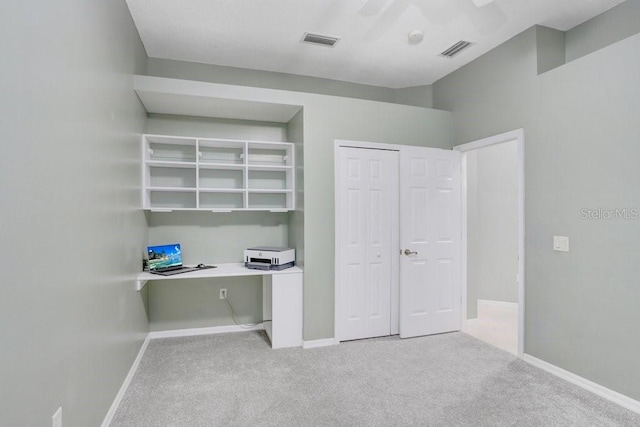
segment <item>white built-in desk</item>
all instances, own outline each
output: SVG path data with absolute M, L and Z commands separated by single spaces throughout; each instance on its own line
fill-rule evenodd
M 271 342 L 273 348 L 297 347 L 302 345 L 302 314 L 303 270 L 296 266 L 280 271 L 267 271 L 248 269 L 241 263 L 233 263 L 229 264 L 215 264 L 217 268 L 207 269 L 167 276 L 156 275 L 145 272 L 138 275 L 136 279 L 136 290 L 141 290 L 148 281 L 157 281 L 219 278 L 226 277 L 263 276 L 263 310 L 264 328 Z

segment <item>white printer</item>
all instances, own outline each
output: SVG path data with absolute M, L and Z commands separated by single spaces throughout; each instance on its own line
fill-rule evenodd
M 244 249 L 245 267 L 252 269 L 265 270 L 281 270 L 292 267 L 294 266 L 295 258 L 295 249 L 289 248 L 264 246 L 262 247 L 256 247 Z

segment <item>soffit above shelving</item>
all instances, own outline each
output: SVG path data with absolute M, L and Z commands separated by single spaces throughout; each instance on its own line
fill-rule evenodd
M 303 108 L 299 105 L 243 99 L 241 95 L 234 97 L 231 90 L 223 85 L 147 76 L 135 76 L 134 88 L 148 113 L 183 115 L 201 117 L 287 123 Z

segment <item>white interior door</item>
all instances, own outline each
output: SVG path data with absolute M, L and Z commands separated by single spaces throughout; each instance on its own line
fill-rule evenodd
M 400 317 L 399 331 L 402 338 L 461 330 L 461 217 L 460 152 L 429 148 L 403 146 L 400 152 Z
M 391 335 L 391 311 L 392 267 L 397 260 L 397 243 L 392 243 L 393 225 L 397 220 L 398 198 L 398 152 L 382 150 L 338 147 L 338 195 L 339 235 L 336 242 L 339 247 L 337 264 L 340 289 L 338 308 L 339 340 L 348 340 Z

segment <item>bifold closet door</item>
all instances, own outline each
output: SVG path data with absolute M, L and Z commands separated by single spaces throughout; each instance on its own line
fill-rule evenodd
M 338 197 L 339 235 L 336 242 L 340 256 L 336 264 L 340 286 L 338 320 L 341 340 L 348 340 L 389 335 L 391 331 L 391 305 L 392 257 L 398 257 L 392 245 L 392 223 L 397 220 L 398 196 L 398 152 L 394 151 L 341 147 L 338 150 Z
M 461 177 L 459 152 L 439 149 L 403 146 L 400 153 L 400 323 L 400 336 L 404 338 L 461 330 Z

